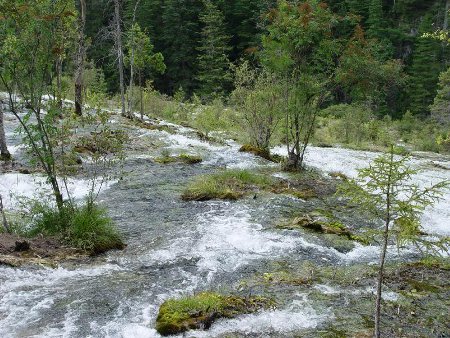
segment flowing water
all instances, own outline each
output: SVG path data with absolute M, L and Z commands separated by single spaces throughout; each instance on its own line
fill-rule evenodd
M 108 208 L 128 244 L 127 249 L 95 258 L 83 265 L 65 264 L 56 269 L 41 267 L 12 268 L 0 266 L 0 337 L 159 337 L 154 325 L 159 305 L 168 298 L 206 290 L 233 291 L 241 280 L 263 273 L 273 264 L 289 264 L 304 260 L 311 260 L 322 264 L 349 265 L 361 262 L 370 263 L 378 260 L 378 247 L 355 244 L 354 248 L 343 252 L 327 246 L 313 236 L 300 236 L 296 233 L 272 229 L 276 222 L 294 210 L 311 210 L 317 201 L 303 201 L 283 195 L 262 195 L 256 199 L 250 198 L 235 202 L 216 201 L 202 202 L 183 202 L 179 197 L 187 182 L 195 176 L 216 171 L 221 168 L 253 168 L 274 167 L 271 163 L 248 154 L 238 152 L 238 145 L 231 141 L 226 145 L 214 145 L 198 140 L 190 128 L 177 127 L 177 134 L 160 131 L 151 131 L 129 126 L 133 141 L 125 164 L 123 180 L 110 184 L 99 197 Z M 310 301 L 309 294 L 297 291 L 286 295 L 279 308 L 215 323 L 209 332 L 189 332 L 183 337 L 224 337 L 228 335 L 255 337 L 288 337 L 320 326 L 335 317 L 334 309 L 319 306 Z M 340 171 L 353 176 L 358 168 L 366 166 L 377 154 L 343 149 L 326 149 L 310 147 L 306 163 L 325 172 Z M 421 185 L 444 179 L 450 179 L 450 163 L 450 159 L 439 156 L 424 155 L 413 160 L 412 165 L 426 170 L 415 178 Z M 450 234 L 450 191 L 446 191 L 445 199 L 436 207 L 427 211 L 424 218 L 426 228 L 431 233 Z M 151 158 L 159 155 L 162 146 L 174 153 L 188 152 L 204 157 L 203 163 L 195 165 L 173 164 L 164 166 L 152 162 Z M 35 187 L 27 175 L 10 174 L 0 176 L 0 193 L 16 189 L 23 193 L 31 192 L 23 186 Z M 12 135 L 13 124 L 10 118 L 6 123 L 9 142 L 20 156 L 20 142 Z M 336 292 L 326 285 L 317 285 L 314 290 L 326 294 Z M 82 195 L 84 181 L 81 177 L 72 181 Z M 390 247 L 390 257 L 394 258 L 403 254 Z M 440 168 L 433 166 L 432 162 L 439 162 Z M 13 206 L 15 202 L 11 198 L 8 203 Z

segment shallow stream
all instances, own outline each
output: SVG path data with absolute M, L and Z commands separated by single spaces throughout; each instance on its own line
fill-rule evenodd
M 109 210 L 128 244 L 127 249 L 91 259 L 90 263 L 81 265 L 65 264 L 56 269 L 41 267 L 12 268 L 0 266 L 0 337 L 159 337 L 154 325 L 159 305 L 166 299 L 205 290 L 232 291 L 244 280 L 266 273 L 273 265 L 292 265 L 307 259 L 318 264 L 341 265 L 376 262 L 378 255 L 378 247 L 356 244 L 352 250 L 338 251 L 312 236 L 302 236 L 294 232 L 275 230 L 274 225 L 292 212 L 326 207 L 319 201 L 304 201 L 287 196 L 267 194 L 234 202 L 213 201 L 207 202 L 183 202 L 179 197 L 187 182 L 197 175 L 214 172 L 222 168 L 273 168 L 273 164 L 248 154 L 238 152 L 238 145 L 231 141 L 226 145 L 214 145 L 198 140 L 194 131 L 188 128 L 176 127 L 176 134 L 128 126 L 133 141 L 125 164 L 123 179 L 110 185 L 100 194 L 100 199 Z M 208 332 L 189 332 L 182 337 L 223 337 L 227 336 L 288 337 L 322 326 L 335 317 L 335 310 L 310 301 L 308 293 L 298 292 L 283 294 L 280 290 L 281 305 L 278 309 L 216 322 Z M 365 167 L 378 154 L 344 149 L 311 147 L 306 158 L 307 164 L 324 172 L 339 171 L 354 177 L 357 168 Z M 412 166 L 425 170 L 415 178 L 422 186 L 450 177 L 450 158 L 426 153 L 412 159 Z M 450 235 L 450 191 L 446 191 L 444 198 L 435 208 L 426 211 L 423 219 L 426 230 L 430 233 Z M 160 155 L 161 148 L 168 148 L 172 154 L 186 152 L 203 156 L 204 162 L 195 165 L 179 164 L 162 165 L 152 162 L 152 158 Z M 22 185 L 22 193 L 29 193 L 33 183 L 30 175 L 10 174 L 0 176 L 0 192 L 4 194 Z M 14 136 L 12 119 L 6 119 L 7 136 L 16 156 L 20 156 L 20 141 Z M 79 177 L 72 182 L 80 190 L 76 197 L 82 197 L 83 178 Z M 391 247 L 390 258 L 399 258 L 408 254 L 408 250 L 399 253 Z M 316 287 L 316 291 L 326 294 L 335 291 L 326 285 Z M 14 206 L 14 200 L 10 199 L 7 205 Z

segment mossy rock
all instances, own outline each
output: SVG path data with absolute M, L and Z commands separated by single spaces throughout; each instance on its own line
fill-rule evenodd
M 279 227 L 292 230 L 303 228 L 326 234 L 334 234 L 342 236 L 342 235 L 349 236 L 350 233 L 345 226 L 341 223 L 336 221 L 330 222 L 322 221 L 324 220 L 315 219 L 308 215 L 305 216 L 294 218 L 293 221 L 288 224 L 279 226 Z
M 334 172 L 330 172 L 328 175 L 331 177 L 343 180 L 348 180 L 348 176 L 342 172 L 338 171 L 332 171 Z
M 354 234 L 349 231 L 345 225 L 340 222 L 335 220 L 329 221 L 319 218 L 315 218 L 309 215 L 294 218 L 291 222 L 285 224 L 281 224 L 277 226 L 278 228 L 291 230 L 306 229 L 319 233 L 333 235 L 341 236 L 346 238 L 350 240 L 356 241 L 366 245 L 369 243 L 365 238 Z
M 181 161 L 187 164 L 195 164 L 200 163 L 204 160 L 199 156 L 186 154 L 182 153 L 184 154 L 180 154 L 178 157 Z
M 203 292 L 193 296 L 176 299 L 170 299 L 166 301 L 160 306 L 158 315 L 156 321 L 156 329 L 161 335 L 166 336 L 178 334 L 195 329 L 208 330 L 214 321 L 220 318 L 233 318 L 239 315 L 252 313 L 262 309 L 270 308 L 274 306 L 274 302 L 266 298 L 257 296 L 247 298 L 236 296 L 226 296 L 211 292 Z

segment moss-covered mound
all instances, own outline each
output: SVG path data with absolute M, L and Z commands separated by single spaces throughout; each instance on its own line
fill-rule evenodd
M 247 170 L 227 170 L 215 174 L 200 176 L 188 185 L 182 195 L 182 199 L 188 201 L 194 200 L 197 201 L 202 201 L 216 199 L 235 200 L 242 197 L 251 192 L 268 187 L 272 184 L 272 179 L 262 175 L 253 173 Z
M 195 164 L 200 163 L 204 160 L 200 157 L 195 155 L 186 154 L 184 153 L 177 156 L 162 156 L 155 159 L 155 162 L 162 164 L 168 164 L 173 163 L 180 162 L 188 164 Z
M 346 237 L 347 239 L 357 241 L 363 244 L 367 244 L 367 240 L 363 238 L 352 233 L 345 225 L 338 221 L 328 221 L 321 219 L 314 218 L 308 214 L 304 216 L 295 218 L 291 221 L 287 223 L 278 225 L 278 228 L 287 229 L 289 230 L 306 229 L 319 233 L 336 235 Z
M 238 150 L 241 152 L 245 152 L 250 153 L 268 160 L 273 162 L 280 163 L 283 159 L 283 157 L 276 155 L 270 154 L 269 150 L 259 148 L 250 144 L 245 144 Z
M 209 329 L 213 322 L 220 318 L 232 318 L 242 314 L 254 313 L 260 309 L 273 307 L 274 303 L 270 300 L 262 297 L 253 297 L 245 298 L 237 296 L 226 296 L 210 292 L 203 292 L 193 296 L 176 299 L 170 299 L 164 302 L 160 307 L 156 323 L 156 329 L 161 335 L 165 336 L 177 334 L 193 329 Z

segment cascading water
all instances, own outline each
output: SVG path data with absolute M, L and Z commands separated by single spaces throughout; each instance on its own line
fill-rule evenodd
M 0 335 L 4 337 L 160 337 L 153 328 L 159 305 L 168 298 L 204 290 L 228 290 L 247 277 L 264 273 L 267 265 L 276 262 L 294 262 L 308 259 L 337 265 L 377 261 L 378 247 L 357 245 L 351 250 L 344 253 L 308 238 L 287 232 L 273 231 L 273 219 L 280 217 L 288 210 L 301 208 L 305 202 L 286 196 L 266 196 L 234 202 L 182 202 L 179 196 L 186 183 L 195 176 L 222 168 L 242 168 L 274 166 L 266 161 L 238 151 L 237 145 L 231 142 L 224 146 L 214 145 L 198 140 L 189 128 L 178 128 L 177 134 L 129 127 L 136 145 L 130 151 L 125 166 L 124 180 L 110 185 L 100 196 L 128 243 L 127 249 L 95 258 L 83 265 L 63 264 L 57 269 L 38 267 L 11 268 L 0 266 Z M 307 293 L 293 292 L 282 308 L 215 322 L 210 331 L 186 333 L 185 337 L 223 337 L 230 333 L 240 336 L 286 337 L 320 325 L 334 317 L 333 309 L 316 307 L 312 304 Z M 326 149 L 311 147 L 307 155 L 307 163 L 324 171 L 341 171 L 353 177 L 356 169 L 365 165 L 378 154 L 341 149 Z M 447 191 L 443 201 L 424 215 L 424 221 L 428 231 L 449 235 L 450 191 Z M 181 164 L 166 166 L 156 164 L 148 159 L 159 155 L 158 151 L 149 144 L 159 144 L 175 153 L 188 152 L 202 155 L 204 163 L 192 166 Z M 422 184 L 450 178 L 450 171 L 430 166 L 431 159 L 414 159 L 413 165 L 427 169 L 415 178 Z M 23 192 L 34 185 L 16 174 L 0 175 L 0 192 L 4 194 L 21 186 Z M 9 142 L 18 146 L 12 135 L 13 124 L 10 119 L 7 123 Z M 326 294 L 336 292 L 327 285 L 316 286 L 316 291 Z M 450 167 L 450 160 L 439 156 L 442 165 Z M 390 249 L 391 257 L 401 255 L 394 249 Z

